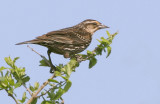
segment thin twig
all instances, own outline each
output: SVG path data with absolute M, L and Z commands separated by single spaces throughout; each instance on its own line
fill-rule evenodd
M 37 99 L 37 96 L 41 91 L 49 82 L 48 80 L 44 82 L 42 86 L 41 84 L 41 87 L 37 90 L 38 91 L 31 95 L 33 96 L 28 100 L 27 104 L 30 104 L 36 97 Z M 55 76 L 55 74 L 54 74 L 48 79 L 53 79 Z
M 51 88 L 44 93 L 38 96 L 36 96 L 36 98 L 40 98 L 41 96 L 46 95 L 49 91 L 53 89 L 54 88 Z
M 28 45 L 26 46 L 29 48 L 34 52 L 41 56 L 43 56 L 41 54 L 37 52 L 32 48 Z
M 32 96 L 32 93 L 30 89 L 26 87 L 26 85 L 24 83 L 23 85 L 27 91 L 28 91 L 31 96 Z
M 36 97 L 37 98 L 41 97 L 42 96 L 47 94 L 50 90 L 54 89 L 54 87 L 59 87 L 58 86 L 59 84 L 60 86 L 61 84 L 60 88 L 62 86 L 65 85 L 67 83 L 65 83 L 61 82 L 59 83 L 56 85 L 54 84 L 55 85 L 44 93 Z M 62 85 L 61 85 L 62 84 L 60 83 L 64 83 Z
M 18 104 L 18 102 L 14 96 L 13 95 L 13 94 L 8 93 L 8 91 L 9 90 L 5 90 L 8 94 L 8 96 L 9 96 L 14 99 L 15 103 L 16 101 L 16 104 Z
M 26 46 L 29 48 L 34 52 L 40 56 L 42 57 L 40 58 L 44 58 L 43 59 L 50 67 L 50 64 L 46 58 L 42 55 L 36 51 L 28 45 Z

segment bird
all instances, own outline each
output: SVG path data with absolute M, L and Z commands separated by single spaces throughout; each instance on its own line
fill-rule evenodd
M 53 73 L 56 68 L 52 63 L 50 55 L 52 52 L 58 54 L 63 55 L 65 59 L 66 58 L 69 58 L 74 55 L 83 51 L 90 45 L 92 38 L 93 34 L 98 30 L 106 28 L 110 28 L 108 26 L 104 25 L 98 21 L 96 20 L 90 19 L 86 19 L 78 24 L 71 27 L 65 28 L 58 30 L 49 32 L 41 36 L 36 37 L 35 39 L 18 43 L 15 45 L 28 44 L 34 44 L 43 46 L 48 48 L 47 54 L 48 54 L 49 61 L 51 69 L 50 68 L 50 73 Z

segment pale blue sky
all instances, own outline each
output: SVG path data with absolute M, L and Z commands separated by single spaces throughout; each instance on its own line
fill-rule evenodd
M 110 27 L 108 31 L 112 33 L 119 31 L 119 33 L 115 38 L 112 45 L 112 52 L 108 59 L 105 58 L 106 54 L 99 56 L 97 65 L 90 70 L 88 67 L 88 62 L 81 63 L 80 67 L 76 69 L 77 71 L 71 75 L 72 86 L 68 93 L 63 96 L 65 104 L 160 104 L 160 54 L 160 41 L 159 43 L 160 36 L 159 32 L 160 24 L 160 0 L 0 0 L 0 34 L 1 38 L 0 45 L 1 50 L 0 59 L 0 66 L 5 65 L 3 58 L 11 55 L 12 58 L 16 57 L 20 57 L 19 62 L 18 60 L 16 65 L 26 67 L 26 72 L 31 78 L 31 85 L 36 81 L 42 82 L 51 76 L 48 68 L 39 67 L 39 61 L 41 58 L 24 45 L 20 46 L 13 45 L 16 43 L 32 39 L 53 30 L 55 30 L 74 25 L 86 19 L 95 19 Z M 100 38 L 102 36 L 106 36 L 106 29 L 95 32 L 92 42 L 88 49 L 92 50 L 98 43 L 96 39 Z M 0 100 L 1 104 L 14 104 L 12 99 L 2 90 L 0 93 Z M 66 63 L 70 60 L 64 59 L 61 55 L 52 54 L 52 59 L 55 64 Z M 36 45 L 29 45 L 40 53 L 46 56 L 47 48 Z M 24 90 L 23 88 L 16 91 L 20 97 Z

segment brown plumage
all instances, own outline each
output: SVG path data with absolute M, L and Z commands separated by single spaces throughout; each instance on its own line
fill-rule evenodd
M 35 39 L 28 41 L 22 42 L 15 45 L 26 44 L 36 44 L 47 47 L 48 49 L 48 53 L 50 64 L 53 70 L 54 69 L 56 68 L 52 65 L 50 56 L 51 52 L 63 55 L 66 58 L 68 58 L 77 53 L 81 52 L 87 48 L 91 42 L 93 33 L 99 29 L 108 28 L 107 26 L 103 25 L 99 22 L 95 20 L 88 19 L 72 27 L 61 29 L 62 30 L 53 31 L 38 37 Z

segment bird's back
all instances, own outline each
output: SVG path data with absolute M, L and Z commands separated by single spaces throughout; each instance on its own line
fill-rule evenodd
M 46 47 L 53 52 L 59 54 L 65 54 L 63 53 L 68 52 L 72 54 L 78 53 L 86 49 L 89 45 L 91 41 L 91 37 L 92 38 L 90 33 L 89 33 L 83 29 L 79 28 L 75 26 L 73 27 L 65 28 L 60 30 L 54 31 L 52 31 L 48 33 L 38 37 L 37 38 L 32 40 L 19 43 L 16 45 L 25 44 L 36 44 L 41 45 Z

